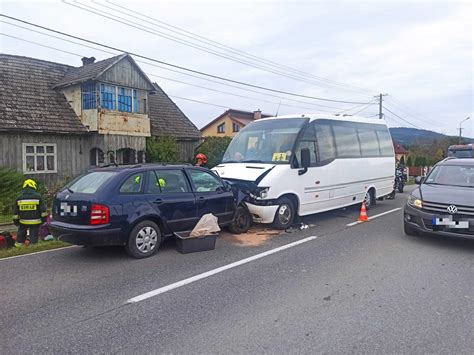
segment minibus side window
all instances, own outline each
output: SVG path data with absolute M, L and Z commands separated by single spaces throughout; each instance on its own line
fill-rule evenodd
M 311 161 L 310 162 L 310 167 L 317 166 L 317 145 L 314 124 L 310 124 L 304 129 L 303 133 L 300 137 L 296 150 L 295 154 L 299 165 L 301 161 L 301 149 L 308 148 L 310 152 Z
M 359 142 L 355 125 L 351 122 L 334 122 L 333 127 L 336 145 L 338 158 L 353 158 L 360 157 L 361 155 Z
M 317 121 L 315 125 L 317 144 L 317 148 L 319 155 L 319 165 L 325 165 L 334 160 L 336 156 L 336 152 L 333 133 L 330 122 L 325 122 Z
M 380 151 L 379 146 L 377 135 L 374 127 L 372 127 L 369 125 L 364 125 L 357 128 L 359 140 L 361 145 L 361 152 L 363 157 L 376 157 L 381 155 Z
M 382 157 L 383 156 L 394 156 L 394 153 L 392 141 L 387 129 L 385 128 L 382 130 L 378 130 L 376 131 L 379 141 L 380 149 Z

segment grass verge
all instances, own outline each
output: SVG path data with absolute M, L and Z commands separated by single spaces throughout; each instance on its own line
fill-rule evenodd
M 15 256 L 28 254 L 37 252 L 42 251 L 56 249 L 66 247 L 72 245 L 61 241 L 43 241 L 31 246 L 18 248 L 14 247 L 7 249 L 0 249 L 0 259 Z

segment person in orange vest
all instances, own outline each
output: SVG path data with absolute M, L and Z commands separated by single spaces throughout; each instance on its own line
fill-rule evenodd
M 15 246 L 18 247 L 23 247 L 26 239 L 28 229 L 30 233 L 29 240 L 30 238 L 30 244 L 36 244 L 38 241 L 39 227 L 45 222 L 48 215 L 44 201 L 40 193 L 37 192 L 37 185 L 35 181 L 31 179 L 26 179 L 23 185 L 23 188 L 15 203 L 14 208 L 13 223 L 18 226 L 17 239 Z
M 209 168 L 207 156 L 202 153 L 198 153 L 195 158 L 196 160 L 195 166 L 197 166 L 205 168 Z

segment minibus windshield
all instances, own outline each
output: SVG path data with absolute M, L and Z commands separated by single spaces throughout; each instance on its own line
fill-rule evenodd
M 293 118 L 289 119 L 272 119 L 253 122 L 240 131 L 238 135 L 234 137 L 227 149 L 223 157 L 223 163 L 242 162 L 255 163 L 288 164 L 293 153 L 294 154 L 293 150 L 298 134 L 308 119 L 304 118 Z

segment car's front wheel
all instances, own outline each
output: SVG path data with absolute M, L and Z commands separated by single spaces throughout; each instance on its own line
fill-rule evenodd
M 231 233 L 236 234 L 246 233 L 252 224 L 253 220 L 252 216 L 247 209 L 243 206 L 238 206 L 236 210 L 234 218 L 231 225 L 230 224 L 228 228 Z
M 150 221 L 142 221 L 135 226 L 130 233 L 127 245 L 126 246 L 126 250 L 128 254 L 135 258 L 145 258 L 150 256 L 157 252 L 162 240 L 161 232 L 158 226 L 154 222 Z

